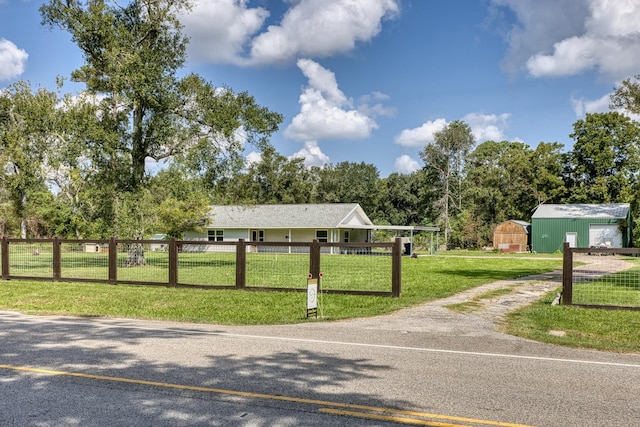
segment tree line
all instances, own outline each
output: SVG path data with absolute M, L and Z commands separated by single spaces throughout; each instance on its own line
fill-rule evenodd
M 533 148 L 519 141 L 488 141 L 477 144 L 468 125 L 460 120 L 448 123 L 420 153 L 424 166 L 411 174 L 393 173 L 383 178 L 374 164 L 347 162 L 307 168 L 302 159 L 282 156 L 269 142 L 284 117 L 258 104 L 248 93 L 237 93 L 228 87 L 217 87 L 195 74 L 179 77 L 186 58 L 187 40 L 177 17 L 191 6 L 188 0 L 134 1 L 125 6 L 102 0 L 52 0 L 40 7 L 43 24 L 67 31 L 84 56 L 84 64 L 72 73 L 71 81 L 85 85 L 81 94 L 61 94 L 65 81 L 60 77 L 56 91 L 33 87 L 27 82 L 18 82 L 0 92 L 0 235 L 24 237 L 103 238 L 107 237 L 142 238 L 158 232 L 178 238 L 186 231 L 203 229 L 210 204 L 359 203 L 376 224 L 440 226 L 444 243 L 452 247 L 478 247 L 490 244 L 494 227 L 507 219 L 529 220 L 537 206 L 543 203 L 631 203 L 635 217 L 640 217 L 638 171 L 640 164 L 640 124 L 619 112 L 588 114 L 573 124 L 573 148 L 567 152 L 558 142 L 540 142 Z M 612 95 L 612 108 L 640 114 L 640 77 L 626 79 Z M 259 162 L 247 163 L 243 154 L 251 147 L 262 154 Z M 156 173 L 149 174 L 148 162 L 159 166 Z

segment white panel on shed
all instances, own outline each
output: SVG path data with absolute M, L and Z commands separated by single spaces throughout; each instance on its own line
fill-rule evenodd
M 622 248 L 622 234 L 616 224 L 591 224 L 589 230 L 589 247 L 603 247 Z

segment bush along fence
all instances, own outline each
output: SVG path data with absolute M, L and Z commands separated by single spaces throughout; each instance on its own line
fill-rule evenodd
M 402 247 L 400 239 L 385 243 L 263 242 L 226 242 L 171 240 L 123 240 L 113 238 L 106 240 L 17 239 L 4 237 L 1 242 L 1 277 L 5 280 L 34 280 L 144 285 L 212 289 L 228 289 L 307 292 L 307 278 L 320 278 L 320 292 L 400 297 L 401 291 L 401 271 Z
M 595 308 L 640 310 L 640 265 L 638 257 L 640 249 L 636 248 L 572 248 L 565 242 L 563 249 L 563 286 L 561 301 L 563 305 L 570 305 Z

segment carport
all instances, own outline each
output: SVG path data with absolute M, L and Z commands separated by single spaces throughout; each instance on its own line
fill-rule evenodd
M 405 226 L 383 225 L 375 225 L 369 228 L 375 230 L 392 231 L 395 233 L 395 237 L 403 238 L 403 242 L 406 254 L 409 255 L 413 254 L 414 238 L 416 233 L 425 231 L 430 233 L 430 254 L 434 255 L 437 251 L 437 248 L 439 244 L 439 233 L 440 229 L 438 227 L 430 226 Z M 435 238 L 435 247 L 434 244 L 434 236 Z

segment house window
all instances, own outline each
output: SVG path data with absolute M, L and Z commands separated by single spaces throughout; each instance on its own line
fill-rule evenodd
M 350 240 L 350 235 L 349 231 L 344 231 L 343 238 L 343 242 L 348 243 Z
M 319 242 L 328 242 L 328 231 L 326 230 L 316 230 L 316 240 Z
M 252 230 L 251 233 L 251 241 L 256 242 L 264 242 L 264 230 Z
M 224 231 L 222 230 L 208 230 L 208 241 L 214 241 L 219 242 L 224 240 Z

